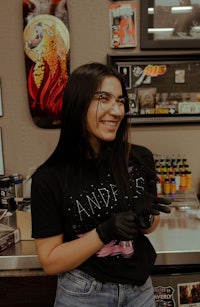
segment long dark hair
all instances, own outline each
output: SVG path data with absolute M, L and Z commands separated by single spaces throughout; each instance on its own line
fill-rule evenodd
M 90 63 L 81 66 L 74 70 L 70 76 L 65 90 L 63 102 L 60 137 L 57 146 L 52 154 L 41 167 L 55 165 L 64 164 L 77 169 L 81 168 L 81 164 L 85 157 L 86 152 L 89 152 L 91 157 L 94 157 L 94 152 L 89 141 L 89 135 L 86 126 L 86 118 L 88 109 L 95 93 L 101 85 L 105 77 L 112 76 L 116 77 L 120 81 L 122 88 L 123 96 L 127 97 L 127 93 L 122 76 L 112 67 L 99 63 Z M 102 152 L 100 156 L 101 166 L 106 163 L 112 171 L 115 182 L 120 186 L 122 190 L 126 189 L 128 183 L 127 166 L 129 146 L 128 145 L 128 133 L 127 120 L 126 116 L 122 120 L 114 140 L 110 142 L 103 142 Z M 127 113 L 128 109 L 125 110 Z

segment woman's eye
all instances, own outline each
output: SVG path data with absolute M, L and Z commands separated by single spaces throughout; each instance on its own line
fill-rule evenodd
M 118 103 L 123 104 L 125 104 L 125 99 L 123 98 L 119 98 L 118 101 Z
M 106 95 L 100 95 L 100 100 L 104 101 L 108 101 L 109 99 L 110 98 Z

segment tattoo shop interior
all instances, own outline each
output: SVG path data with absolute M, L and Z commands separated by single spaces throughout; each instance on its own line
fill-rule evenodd
M 77 67 L 90 61 L 113 65 L 124 78 L 130 102 L 128 118 L 130 125 L 130 142 L 148 147 L 154 155 L 158 178 L 157 187 L 159 195 L 170 198 L 172 203 L 172 215 L 163 216 L 156 231 L 148 235 L 157 253 L 157 257 L 152 276 L 157 306 L 200 306 L 200 292 L 197 299 L 193 298 L 192 289 L 200 289 L 200 209 L 199 205 L 200 185 L 200 66 L 200 1 L 196 0 L 183 1 L 145 0 L 124 1 L 100 0 L 68 0 L 52 1 L 26 0 L 22 1 L 11 0 L 1 1 L 0 18 L 0 187 L 1 194 L 0 227 L 0 270 L 1 306 L 25 307 L 30 306 L 53 306 L 56 284 L 56 277 L 46 275 L 41 268 L 31 236 L 30 190 L 32 173 L 50 155 L 57 143 L 60 130 L 60 120 L 56 117 L 52 120 L 42 118 L 32 111 L 29 103 L 32 92 L 29 86 L 31 66 L 40 76 L 40 83 L 43 79 L 42 56 L 53 56 L 54 45 L 50 39 L 35 49 L 35 45 L 43 38 L 42 27 L 37 18 L 45 14 L 46 24 L 51 27 L 52 17 L 57 16 L 59 39 L 54 43 L 58 45 L 63 41 L 66 56 L 65 63 L 68 75 Z M 13 187 L 13 201 L 10 216 L 5 195 L 12 184 Z M 51 1 L 57 3 L 57 7 L 50 10 Z M 41 99 L 39 90 L 35 99 Z M 33 37 L 33 31 L 37 31 L 37 36 Z M 185 301 L 181 298 L 186 291 Z M 50 58 L 48 64 L 53 65 Z

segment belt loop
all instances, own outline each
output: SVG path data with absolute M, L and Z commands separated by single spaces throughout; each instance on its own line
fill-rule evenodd
M 95 291 L 96 290 L 98 292 L 100 292 L 103 286 L 103 283 L 96 280 L 94 280 Z

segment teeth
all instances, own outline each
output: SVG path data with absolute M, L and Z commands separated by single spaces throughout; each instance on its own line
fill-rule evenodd
M 105 121 L 101 123 L 106 124 L 113 126 L 116 126 L 118 124 L 115 122 Z

